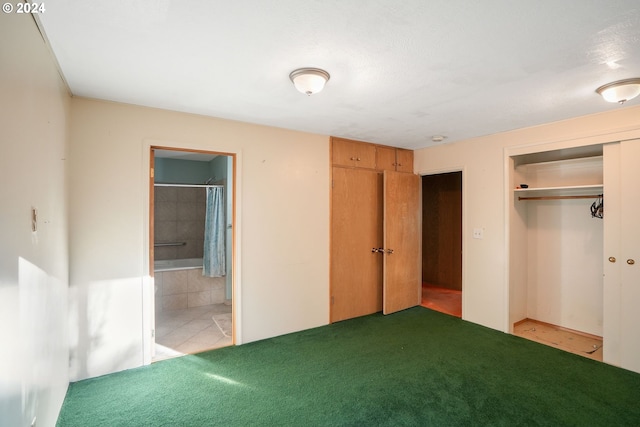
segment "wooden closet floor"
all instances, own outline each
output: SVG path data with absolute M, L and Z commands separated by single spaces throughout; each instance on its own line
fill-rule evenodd
M 602 348 L 603 342 L 602 338 L 596 336 L 573 331 L 550 324 L 529 319 L 526 319 L 522 321 L 514 324 L 514 334 L 521 337 L 589 358 L 599 361 L 603 359 L 603 353 Z
M 422 299 L 421 306 L 432 309 L 440 312 L 458 317 L 461 317 L 462 307 L 461 299 L 462 295 L 461 291 L 438 287 L 427 283 L 423 283 L 422 288 Z

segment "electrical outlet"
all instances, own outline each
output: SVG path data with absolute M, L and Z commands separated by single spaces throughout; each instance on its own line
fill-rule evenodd
M 474 228 L 473 231 L 473 238 L 476 239 L 483 239 L 483 235 L 484 229 L 482 228 Z

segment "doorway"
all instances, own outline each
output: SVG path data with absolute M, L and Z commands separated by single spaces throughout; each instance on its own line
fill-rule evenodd
M 422 305 L 432 309 L 462 318 L 462 171 L 456 171 L 422 176 Z
M 150 260 L 154 278 L 153 343 L 152 360 L 156 361 L 218 348 L 234 344 L 233 299 L 234 186 L 235 156 L 231 154 L 159 147 L 151 147 L 150 217 Z

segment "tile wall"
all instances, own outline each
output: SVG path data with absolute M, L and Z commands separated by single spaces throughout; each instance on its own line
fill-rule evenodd
M 185 242 L 186 245 L 157 247 L 154 248 L 154 259 L 158 260 L 196 258 L 201 258 L 203 254 L 206 198 L 206 190 L 202 188 L 176 187 L 160 187 L 156 186 L 154 192 L 154 243 Z
M 225 277 L 216 277 L 214 278 L 202 276 L 202 269 L 188 269 L 181 270 L 158 272 L 154 274 L 156 290 L 156 312 L 167 310 L 175 310 L 208 305 L 225 303 Z

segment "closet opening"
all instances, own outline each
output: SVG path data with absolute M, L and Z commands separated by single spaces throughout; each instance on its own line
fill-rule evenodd
M 428 308 L 458 317 L 462 317 L 462 171 L 422 176 L 422 305 Z
M 603 216 L 607 215 L 603 183 L 603 156 L 602 145 L 589 146 L 511 156 L 509 189 L 511 202 L 509 222 L 509 300 L 510 328 L 514 334 L 534 341 L 597 360 L 603 361 Z
M 151 147 L 150 196 L 150 267 L 154 280 L 154 316 L 152 360 L 156 361 L 218 348 L 234 344 L 233 311 L 234 176 L 235 156 L 230 154 L 158 147 Z

